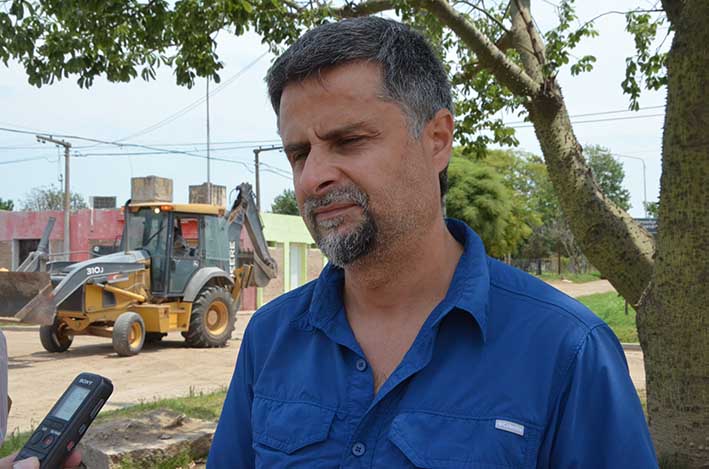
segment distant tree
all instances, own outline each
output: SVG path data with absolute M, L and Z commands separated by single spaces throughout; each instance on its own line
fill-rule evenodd
M 658 218 L 659 210 L 659 201 L 655 201 L 657 202 L 649 202 L 645 203 L 645 209 L 647 213 L 647 215 L 651 218 L 657 219 Z
M 524 219 L 523 212 L 516 207 L 516 195 L 505 183 L 502 176 L 496 173 L 494 169 L 480 161 L 472 161 L 464 157 L 454 156 L 451 160 L 448 171 L 449 189 L 446 198 L 446 215 L 463 220 L 476 231 L 482 239 L 489 254 L 495 257 L 503 257 L 513 253 L 521 242 L 533 232 Z
M 584 147 L 584 154 L 590 167 L 594 177 L 603 194 L 621 208 L 626 211 L 630 209 L 630 194 L 628 190 L 623 187 L 623 181 L 625 177 L 625 172 L 622 164 L 614 158 L 608 149 L 598 145 L 588 145 Z
M 299 215 L 299 211 L 294 191 L 291 189 L 286 189 L 274 199 L 271 208 L 272 213 L 291 215 Z
M 27 211 L 36 211 L 63 210 L 64 206 L 64 191 L 54 185 L 37 187 L 31 189 L 22 202 L 22 210 Z M 88 208 L 86 201 L 80 194 L 75 193 L 71 193 L 70 206 L 72 211 Z
M 13 200 L 7 199 L 9 200 L 5 200 L 1 198 L 0 199 L 0 210 L 11 211 L 14 209 L 14 204 Z

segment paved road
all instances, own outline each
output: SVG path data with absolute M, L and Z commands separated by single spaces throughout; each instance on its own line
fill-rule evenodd
M 181 334 L 172 334 L 165 338 L 162 344 L 146 346 L 139 355 L 132 357 L 118 357 L 113 351 L 110 339 L 84 336 L 77 337 L 68 352 L 61 354 L 49 354 L 40 346 L 37 327 L 7 327 L 3 329 L 7 339 L 9 352 L 9 391 L 14 401 L 10 418 L 10 427 L 28 430 L 40 420 L 74 377 L 81 371 L 90 371 L 106 375 L 113 380 L 115 387 L 114 393 L 106 408 L 117 408 L 161 397 L 185 396 L 191 392 L 210 391 L 221 389 L 228 385 L 233 370 L 244 329 L 251 316 L 250 312 L 240 313 L 233 339 L 223 349 L 194 349 L 184 348 Z M 645 379 L 641 351 L 626 351 L 632 377 L 637 388 L 645 390 Z M 607 288 L 596 282 L 591 282 L 597 285 L 587 286 L 586 290 Z

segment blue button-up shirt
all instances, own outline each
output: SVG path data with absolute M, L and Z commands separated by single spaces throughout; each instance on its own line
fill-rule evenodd
M 207 464 L 208 468 L 560 468 L 650 468 L 658 465 L 639 400 L 630 378 L 623 350 L 609 327 L 582 305 L 543 282 L 488 257 L 478 236 L 462 222 L 450 220 L 447 228 L 465 247 L 445 298 L 429 316 L 403 360 L 375 395 L 372 372 L 346 318 L 342 297 L 344 272 L 328 264 L 318 279 L 267 304 L 254 315 L 246 331 Z

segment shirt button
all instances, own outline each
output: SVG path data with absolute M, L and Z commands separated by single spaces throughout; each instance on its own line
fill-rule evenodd
M 356 362 L 356 369 L 361 372 L 366 370 L 367 366 L 367 362 L 363 359 L 358 359 Z
M 352 450 L 352 454 L 357 457 L 360 457 L 364 455 L 366 451 L 366 447 L 364 443 L 358 442 L 353 445 Z

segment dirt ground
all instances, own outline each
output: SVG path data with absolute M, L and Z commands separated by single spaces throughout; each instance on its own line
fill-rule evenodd
M 119 408 L 158 398 L 185 396 L 193 392 L 207 392 L 226 388 L 231 377 L 244 330 L 252 312 L 241 312 L 238 317 L 236 330 L 227 347 L 220 349 L 185 349 L 180 333 L 170 334 L 158 345 L 147 345 L 139 355 L 132 357 L 118 357 L 113 351 L 110 339 L 84 336 L 76 337 L 70 350 L 62 354 L 46 353 L 39 342 L 38 327 L 17 326 L 3 327 L 7 339 L 9 358 L 9 391 L 13 401 L 9 422 L 10 429 L 28 430 L 38 423 L 75 376 L 82 371 L 96 372 L 112 379 L 115 390 L 105 409 Z M 645 382 L 642 352 L 634 348 L 626 350 L 631 376 L 637 388 L 644 392 Z M 613 290 L 605 280 L 579 285 L 562 283 L 556 287 L 574 296 Z
M 615 291 L 614 287 L 606 280 L 599 280 L 582 283 L 575 283 L 564 280 L 555 280 L 547 282 L 547 283 L 562 291 L 568 295 L 574 297 L 574 298 L 598 293 L 606 293 Z

